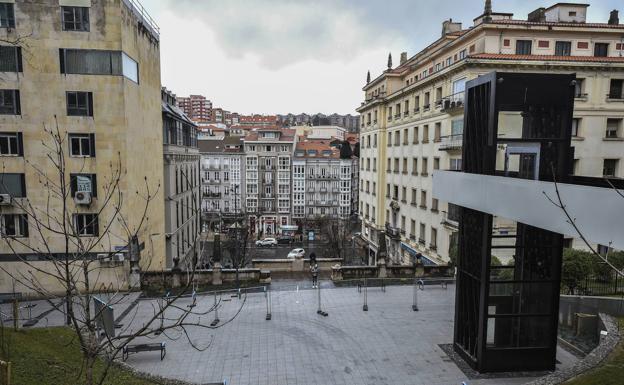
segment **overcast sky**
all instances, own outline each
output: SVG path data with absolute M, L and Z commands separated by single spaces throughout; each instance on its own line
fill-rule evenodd
M 472 25 L 472 19 L 482 13 L 484 1 L 480 0 L 444 0 L 440 1 L 406 0 L 147 0 L 141 0 L 161 28 L 161 53 L 162 83 L 179 95 L 201 94 L 212 100 L 215 106 L 242 113 L 354 113 L 363 98 L 361 89 L 369 69 L 373 78 L 386 67 L 388 52 L 392 52 L 395 67 L 402 51 L 408 51 L 408 58 L 439 37 L 443 20 L 449 18 L 462 22 L 464 27 Z M 524 17 L 538 6 L 548 6 L 556 3 L 531 0 L 493 0 L 494 11 L 514 13 L 516 17 Z M 588 12 L 589 21 L 606 22 L 612 9 L 624 10 L 622 0 L 591 0 Z

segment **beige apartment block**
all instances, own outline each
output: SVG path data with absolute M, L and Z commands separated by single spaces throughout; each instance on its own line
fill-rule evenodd
M 398 66 L 389 68 L 364 86 L 364 100 L 357 110 L 361 117 L 361 141 L 360 185 L 371 184 L 376 188 L 360 193 L 360 216 L 362 220 L 362 234 L 370 246 L 370 259 L 374 264 L 381 230 L 388 236 L 389 263 L 400 264 L 412 263 L 416 255 L 422 255 L 424 263 L 440 264 L 448 261 L 450 243 L 457 231 L 456 208 L 432 198 L 432 172 L 437 169 L 461 169 L 461 162 L 465 82 L 492 71 L 511 72 L 573 73 L 577 75 L 574 119 L 572 131 L 575 152 L 574 173 L 579 175 L 624 177 L 624 39 L 624 25 L 619 23 L 617 11 L 603 16 L 604 23 L 586 22 L 587 5 L 560 3 L 547 8 L 539 8 L 526 18 L 514 18 L 512 13 L 497 13 L 488 11 L 474 19 L 474 24 L 468 28 L 450 20 L 444 22 L 442 36 L 410 59 L 403 53 Z M 511 230 L 501 221 L 496 231 L 503 233 Z
M 0 88 L 2 93 L 0 120 L 3 143 L 0 158 L 5 186 L 2 193 L 10 195 L 13 203 L 30 204 L 37 209 L 49 212 L 61 212 L 61 199 L 48 200 L 48 192 L 32 165 L 36 165 L 49 175 L 54 175 L 55 170 L 42 143 L 52 144 L 43 127 L 54 128 L 56 121 L 64 139 L 63 146 L 68 174 L 80 174 L 90 180 L 90 200 L 77 201 L 75 187 L 65 201 L 74 223 L 85 238 L 92 240 L 104 231 L 108 233 L 93 250 L 93 254 L 118 251 L 127 258 L 115 268 L 119 273 L 102 273 L 101 282 L 105 285 L 127 285 L 127 280 L 121 278 L 129 269 L 127 254 L 122 250 L 128 245 L 128 234 L 120 222 L 114 221 L 108 231 L 104 225 L 112 215 L 112 205 L 102 211 L 105 186 L 111 177 L 110 168 L 120 163 L 123 174 L 120 185 L 123 201 L 121 213 L 129 229 L 136 229 L 143 216 L 148 185 L 152 198 L 138 236 L 141 252 L 140 267 L 144 270 L 159 270 L 165 268 L 165 235 L 163 173 L 159 31 L 149 16 L 139 9 L 135 0 L 98 1 L 92 0 L 49 0 L 45 1 L 1 1 L 9 17 L 0 22 L 0 39 L 17 42 L 17 47 L 1 42 Z M 22 265 L 8 246 L 9 238 L 16 238 L 33 248 L 49 247 L 52 254 L 62 258 L 64 251 L 63 238 L 47 231 L 41 238 L 33 227 L 32 218 L 21 216 L 22 212 L 16 204 L 0 205 L 4 241 L 0 242 L 1 263 L 9 269 L 19 270 Z M 0 292 L 27 291 L 24 287 L 14 286 L 13 279 L 0 272 Z M 33 261 L 41 258 L 25 247 L 17 245 L 17 252 Z M 68 187 L 74 183 L 68 175 L 64 182 Z M 54 291 L 54 282 L 46 282 L 48 289 Z M 46 262 L 34 262 L 46 269 Z

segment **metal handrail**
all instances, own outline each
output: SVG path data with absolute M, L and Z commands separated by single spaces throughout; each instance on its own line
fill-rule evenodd
M 135 11 L 152 30 L 158 39 L 160 35 L 160 29 L 155 21 L 149 14 L 141 3 L 137 0 L 124 0 L 124 1 L 131 11 Z

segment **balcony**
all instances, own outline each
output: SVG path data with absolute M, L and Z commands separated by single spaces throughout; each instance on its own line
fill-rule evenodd
M 221 198 L 222 194 L 219 192 L 205 192 L 202 194 L 203 198 Z
M 423 112 L 429 111 L 430 109 L 430 104 L 426 103 L 428 104 L 423 105 Z
M 462 91 L 445 97 L 441 100 L 442 106 L 442 111 L 448 113 L 457 112 L 462 110 L 464 104 L 465 92 Z
M 425 239 L 421 238 L 419 238 L 418 241 L 419 244 L 424 246 L 426 243 Z
M 413 111 L 415 115 L 416 114 L 420 112 L 420 107 L 416 107 Z
M 458 229 L 459 216 L 460 212 L 460 207 L 456 205 L 449 203 L 448 206 L 448 211 L 442 211 L 443 217 L 441 224 L 449 228 L 454 230 Z
M 396 119 L 396 120 L 400 119 L 401 115 L 400 113 L 401 112 L 397 113 L 394 115 L 394 119 Z
M 396 227 L 391 226 L 390 223 L 386 223 L 385 226 L 386 233 L 391 239 L 395 239 L 400 240 L 401 236 L 400 229 Z
M 443 151 L 447 151 L 460 150 L 462 149 L 463 141 L 463 134 L 454 134 L 456 135 L 441 136 L 441 143 L 439 149 Z

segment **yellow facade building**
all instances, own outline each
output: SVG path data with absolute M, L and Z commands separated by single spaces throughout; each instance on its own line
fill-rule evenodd
M 617 11 L 605 16 L 603 24 L 586 22 L 587 4 L 558 3 L 550 7 L 537 9 L 526 18 L 514 18 L 512 13 L 493 13 L 487 4 L 483 14 L 474 19 L 474 25 L 468 28 L 450 20 L 444 22 L 442 36 L 423 50 L 410 58 L 402 54 L 399 66 L 389 68 L 364 86 L 364 100 L 357 110 L 361 115 L 360 214 L 362 221 L 362 235 L 369 244 L 370 262 L 374 264 L 381 231 L 388 239 L 388 262 L 392 264 L 410 264 L 420 255 L 424 263 L 438 264 L 447 262 L 458 224 L 455 209 L 444 202 L 438 202 L 432 195 L 432 172 L 437 169 L 461 169 L 464 88 L 466 81 L 492 71 L 521 72 L 573 73 L 577 75 L 574 120 L 572 130 L 575 153 L 574 172 L 579 175 L 624 177 L 624 39 L 624 25 L 620 24 Z M 506 232 L 505 226 L 502 222 L 497 231 Z M 365 185 L 375 186 L 369 191 L 363 190 Z
M 90 259 L 107 254 L 118 260 L 102 262 L 102 268 L 98 272 L 102 286 L 127 288 L 130 265 L 127 252 L 128 238 L 138 227 L 138 243 L 141 251 L 140 268 L 145 271 L 165 269 L 165 227 L 164 214 L 161 98 L 159 32 L 156 25 L 135 0 L 52 0 L 32 2 L 2 0 L 0 4 L 3 17 L 0 23 L 0 128 L 0 161 L 2 165 L 2 203 L 0 207 L 3 239 L 0 243 L 0 292 L 27 292 L 31 290 L 15 282 L 7 272 L 30 270 L 19 259 L 26 259 L 43 270 L 52 268 L 46 258 L 64 258 L 64 238 L 52 230 L 39 231 L 33 218 L 24 214 L 26 206 L 57 220 L 63 211 L 63 201 L 67 206 L 68 222 L 84 242 L 96 244 L 88 253 Z M 57 123 L 62 140 L 66 177 L 67 196 L 63 199 L 54 195 L 55 188 L 46 185 L 44 175 L 58 182 L 58 172 L 48 156 L 53 142 L 43 127 L 55 130 Z M 122 202 L 119 217 L 124 219 L 110 221 L 115 215 L 115 204 L 105 202 L 107 187 L 117 167 L 121 172 L 117 202 Z M 57 283 L 49 277 L 39 277 L 48 290 L 55 291 Z M 149 193 L 151 200 L 144 216 L 145 200 Z

